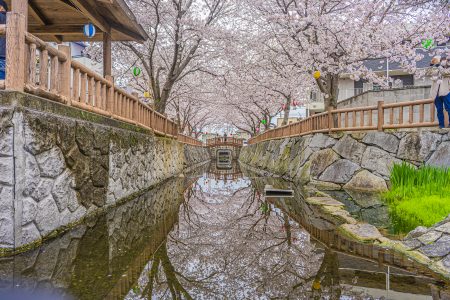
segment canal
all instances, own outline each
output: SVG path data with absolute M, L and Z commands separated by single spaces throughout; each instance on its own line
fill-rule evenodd
M 349 251 L 351 244 L 344 249 L 336 246 L 342 242 L 333 238 L 333 230 L 320 223 L 320 218 L 305 218 L 302 202 L 302 188 L 278 179 L 256 175 L 234 164 L 228 165 L 212 164 L 160 184 L 137 198 L 123 203 L 30 251 L 11 257 L 0 258 L 0 299 L 11 290 L 27 294 L 31 300 L 38 294 L 53 295 L 41 299 L 313 299 L 432 299 L 432 292 L 444 285 L 419 271 L 409 271 L 375 261 L 362 251 Z M 293 198 L 264 197 L 264 187 L 268 184 L 281 188 L 293 188 Z

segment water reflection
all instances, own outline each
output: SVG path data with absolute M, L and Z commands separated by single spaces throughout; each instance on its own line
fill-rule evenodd
M 327 245 L 322 237 L 331 233 L 333 228 L 311 212 L 306 214 L 299 198 L 267 199 L 262 196 L 263 185 L 270 184 L 280 188 L 292 185 L 276 178 L 259 178 L 247 173 L 243 175 L 236 162 L 229 170 L 212 165 L 208 170 L 199 170 L 182 178 L 174 178 L 132 201 L 123 204 L 32 251 L 12 257 L 0 259 L 0 300 L 4 291 L 12 288 L 29 290 L 46 289 L 58 295 L 70 295 L 77 299 L 431 299 L 431 288 L 443 295 L 443 289 L 440 284 L 427 277 L 419 276 L 365 259 L 356 253 L 350 253 Z M 304 193 L 303 187 L 293 187 L 297 193 Z

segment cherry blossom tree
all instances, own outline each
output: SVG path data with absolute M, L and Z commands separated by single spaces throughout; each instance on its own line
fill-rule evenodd
M 386 0 L 351 0 L 347 1 L 333 0 L 248 0 L 247 4 L 254 13 L 254 18 L 262 18 L 267 24 L 265 31 L 272 36 L 271 43 L 274 52 L 285 57 L 297 68 L 311 77 L 315 71 L 316 85 L 325 96 L 325 107 L 336 107 L 337 101 L 339 75 L 350 74 L 352 79 L 357 80 L 363 78 L 383 84 L 385 79 L 375 76 L 373 71 L 364 67 L 363 62 L 368 59 L 379 58 L 388 58 L 392 61 L 400 62 L 414 73 L 415 63 L 419 58 L 415 50 L 424 39 L 433 39 L 438 43 L 447 42 L 450 29 L 448 16 L 449 8 L 445 1 L 406 0 L 402 1 Z
M 166 112 L 171 97 L 171 93 L 177 82 L 188 79 L 190 75 L 196 72 L 206 71 L 205 65 L 214 55 L 211 51 L 212 47 L 209 38 L 214 35 L 214 31 L 220 26 L 220 20 L 231 11 L 230 0 L 129 0 L 128 3 L 138 21 L 148 33 L 150 39 L 142 44 L 127 42 L 116 44 L 114 51 L 117 70 L 120 75 L 125 76 L 129 84 L 142 91 L 147 91 L 151 93 L 156 110 L 162 113 Z M 141 77 L 133 77 L 131 70 L 134 66 L 141 68 L 143 73 Z

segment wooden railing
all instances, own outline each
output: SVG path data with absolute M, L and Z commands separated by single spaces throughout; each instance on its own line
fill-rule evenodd
M 239 147 L 243 145 L 243 139 L 236 138 L 230 137 L 216 137 L 218 138 L 214 138 L 208 139 L 206 144 L 208 147 L 223 146 L 232 146 Z
M 186 135 L 180 134 L 178 134 L 178 140 L 183 143 L 195 146 L 203 146 L 203 143 L 197 139 Z
M 257 136 L 250 139 L 247 143 L 252 144 L 268 140 L 289 137 L 307 135 L 307 134 L 325 132 L 329 133 L 339 131 L 353 131 L 378 130 L 404 128 L 427 127 L 437 126 L 435 115 L 435 108 L 433 99 L 420 100 L 386 104 L 382 101 L 379 101 L 377 106 L 362 107 L 330 110 L 326 112 L 314 115 L 295 123 L 269 130 Z
M 60 45 L 56 48 L 27 32 L 23 15 L 9 12 L 7 16 L 7 25 L 0 25 L 0 36 L 6 36 L 7 42 L 6 61 L 7 59 L 6 80 L 0 82 L 0 89 L 23 91 L 71 106 L 143 127 L 160 135 L 178 139 L 178 128 L 177 124 L 164 115 L 157 112 L 145 103 L 141 102 L 136 94 L 131 95 L 114 85 L 113 77 L 103 77 L 82 64 L 71 59 L 70 46 Z M 194 139 L 181 137 L 179 142 L 191 144 L 201 145 L 201 142 Z

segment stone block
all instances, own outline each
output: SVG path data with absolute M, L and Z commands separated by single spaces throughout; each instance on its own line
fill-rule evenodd
M 80 204 L 78 202 L 76 193 L 73 188 L 75 184 L 73 176 L 69 170 L 65 170 L 55 181 L 52 190 L 52 195 L 60 212 L 68 207 L 71 212 L 73 212 L 77 209 Z
M 441 141 L 441 135 L 426 131 L 420 134 L 417 132 L 413 132 L 408 134 L 403 138 L 401 139 L 399 147 L 397 154 L 397 157 L 402 159 L 421 162 L 429 157 L 430 153 L 435 150 L 437 146 Z
M 423 226 L 418 226 L 413 230 L 409 232 L 405 238 L 406 240 L 409 239 L 416 238 L 424 234 L 428 231 L 428 228 Z
M 22 228 L 22 237 L 21 244 L 24 245 L 34 242 L 42 238 L 39 231 L 34 223 L 30 223 L 25 225 Z
M 341 225 L 340 230 L 342 230 L 346 233 L 351 236 L 358 241 L 365 242 L 377 240 L 377 239 L 382 238 L 381 234 L 375 226 L 368 224 L 364 223 L 361 223 L 357 224 L 345 224 Z
M 399 140 L 395 135 L 383 132 L 369 132 L 364 138 L 362 141 L 366 144 L 370 145 L 374 145 L 380 148 L 385 151 L 392 153 L 397 153 L 398 147 L 400 142 Z
M 13 187 L 5 186 L 1 186 L 0 184 L 0 216 L 2 217 L 6 217 L 13 218 L 14 214 L 14 202 Z
M 386 151 L 380 149 L 376 147 L 369 146 L 364 153 L 362 160 L 361 166 L 366 169 L 370 171 L 375 172 L 381 175 L 385 178 L 387 178 L 390 176 L 390 172 L 392 167 L 395 163 L 400 164 L 402 161 L 394 157 Z
M 36 155 L 36 159 L 38 163 L 41 172 L 41 176 L 49 177 L 51 178 L 55 178 L 63 172 L 65 168 L 65 162 L 64 157 L 60 149 L 56 147 Z
M 426 163 L 428 165 L 439 167 L 450 167 L 450 141 L 446 142 L 441 143 L 439 146 Z
M 11 126 L 7 127 L 1 128 L 0 133 L 0 156 L 12 156 L 13 154 L 13 139 L 14 127 Z
M 36 202 L 31 198 L 28 197 L 23 199 L 22 216 L 22 225 L 24 225 L 31 222 L 35 220 L 38 211 L 37 207 L 38 207 Z
M 0 247 L 9 248 L 13 247 L 14 243 L 14 225 L 13 218 L 9 217 L 0 217 Z
M 431 230 L 424 234 L 419 237 L 418 236 L 418 240 L 424 244 L 429 244 L 434 242 L 442 236 L 442 233 L 434 230 Z
M 14 164 L 13 157 L 0 157 L 0 184 L 13 185 L 14 183 Z
M 310 172 L 311 176 L 316 177 L 320 175 L 325 169 L 337 160 L 339 159 L 339 157 L 332 149 L 328 148 L 319 151 L 312 154 L 310 158 L 311 165 Z
M 25 152 L 25 175 L 24 186 L 23 195 L 26 196 L 30 196 L 31 194 L 35 189 L 39 183 L 40 179 L 40 171 L 36 160 L 35 157 L 27 152 Z
M 29 152 L 34 155 L 44 152 L 49 150 L 56 145 L 56 139 L 57 123 L 55 120 L 51 121 L 47 118 L 43 118 L 43 115 L 26 114 L 24 117 L 24 139 L 25 143 L 24 148 Z
M 419 248 L 420 251 L 427 256 L 432 258 L 437 257 L 442 257 L 447 256 L 450 252 L 450 243 L 444 242 L 438 242 L 430 244 L 420 247 L 422 248 Z
M 44 236 L 48 234 L 59 227 L 60 214 L 57 206 L 53 198 L 50 196 L 43 200 L 38 203 L 38 212 L 36 217 L 35 222 L 42 236 Z
M 47 197 L 51 193 L 54 180 L 49 178 L 41 178 L 38 185 L 37 186 L 33 191 L 31 194 L 31 197 L 38 202 L 42 200 Z
M 348 135 L 346 135 L 334 145 L 333 150 L 338 154 L 343 157 L 343 158 L 348 159 L 358 164 L 360 164 L 364 152 L 366 148 L 364 144 L 357 141 Z
M 375 175 L 370 172 L 366 170 L 362 170 L 362 171 L 357 173 L 345 186 L 344 184 L 344 189 L 349 190 L 357 190 L 375 192 L 387 191 L 387 185 L 384 179 Z
M 347 183 L 351 179 L 355 172 L 360 169 L 359 165 L 355 164 L 355 163 L 345 159 L 342 159 L 337 161 L 327 168 L 322 174 L 318 180 L 331 182 L 336 183 Z
M 310 143 L 309 142 L 309 147 L 313 149 L 319 149 L 328 148 L 333 146 L 336 144 L 337 140 L 332 138 L 327 135 L 320 133 L 318 133 L 313 136 Z
M 405 241 L 402 242 L 408 250 L 414 250 L 422 246 L 422 243 L 417 239 L 413 239 Z
M 447 234 L 450 234 L 450 222 L 446 222 L 448 223 L 445 223 L 435 228 L 435 230 L 443 232 Z

